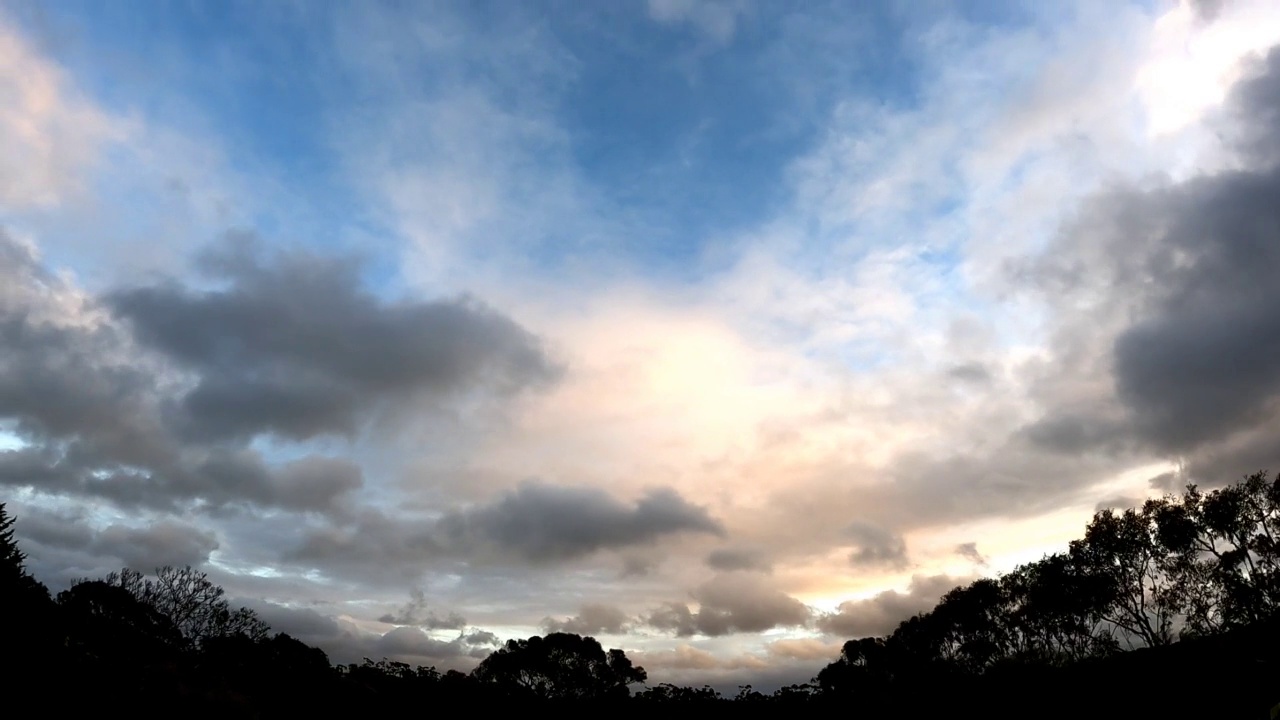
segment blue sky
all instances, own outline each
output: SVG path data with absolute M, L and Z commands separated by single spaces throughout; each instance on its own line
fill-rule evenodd
M 782 14 L 778 8 L 725 5 L 730 30 L 707 30 L 695 20 L 652 21 L 643 2 L 596 7 L 573 4 L 513 8 L 509 4 L 405 7 L 412 28 L 397 28 L 394 7 L 351 22 L 351 8 L 320 3 L 304 8 L 289 5 L 156 3 L 144 12 L 111 3 L 24 7 L 17 15 L 104 108 L 173 125 L 194 126 L 218 138 L 230 171 L 271 177 L 285 185 L 309 221 L 304 243 L 341 243 L 342 230 L 368 216 L 334 146 L 334 134 L 365 112 L 376 113 L 402 93 L 424 101 L 474 91 L 519 118 L 538 118 L 555 128 L 524 161 L 569 173 L 589 189 L 592 203 L 621 222 L 622 253 L 643 272 L 687 273 L 709 242 L 743 232 L 779 213 L 789 198 L 787 172 L 793 160 L 821 143 L 833 108 L 850 96 L 870 98 L 883 107 L 906 112 L 920 107 L 922 66 L 935 60 L 919 55 L 917 35 L 938 22 L 938 15 L 905 5 L 812 7 L 806 16 Z M 1023 8 L 983 4 L 946 9 L 949 16 L 988 31 L 1038 20 Z M 552 267 L 568 252 L 581 251 L 580 240 L 548 231 L 531 253 Z M 298 236 L 295 220 L 268 206 L 249 220 L 262 233 Z M 422 33 L 440 35 L 440 51 L 412 40 Z M 339 36 L 348 34 L 388 47 L 354 47 Z M 956 200 L 942 197 L 926 210 L 944 214 Z M 392 73 L 370 73 L 371 63 L 395 62 Z
M 1266 0 L 1233 0 L 1211 18 L 1194 2 L 755 3 L 744 0 L 639 0 L 627 3 L 0 2 L 0 331 L 23 330 L 0 353 L 0 478 L 37 573 L 53 586 L 134 563 L 189 562 L 210 568 L 233 595 L 342 660 L 383 652 L 428 665 L 466 667 L 487 649 L 428 619 L 459 612 L 471 627 L 513 638 L 572 622 L 633 653 L 658 681 L 773 684 L 807 679 L 850 634 L 884 632 L 902 608 L 926 608 L 951 584 L 1050 552 L 1075 536 L 1099 502 L 1135 502 L 1161 491 L 1163 472 L 1266 460 L 1274 446 L 1262 410 L 1237 407 L 1238 387 L 1202 377 L 1234 423 L 1189 445 L 1163 419 L 1180 398 L 1152 356 L 1122 352 L 1127 338 L 1199 332 L 1162 315 L 1183 290 L 1166 257 L 1187 257 L 1173 198 L 1233 172 L 1267 171 L 1241 144 L 1264 112 L 1245 90 L 1280 37 L 1280 15 Z M 692 613 L 684 627 L 662 620 L 674 602 Z M 1276 387 L 1261 370 L 1251 396 L 1270 398 Z M 736 617 L 730 632 L 697 618 Z

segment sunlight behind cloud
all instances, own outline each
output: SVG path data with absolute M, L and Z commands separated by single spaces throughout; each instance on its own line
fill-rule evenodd
M 1154 136 L 1174 133 L 1195 121 L 1209 109 L 1221 103 L 1231 85 L 1238 79 L 1242 70 L 1241 62 L 1259 54 L 1280 40 L 1280 11 L 1271 0 L 1243 0 L 1226 3 L 1220 13 L 1212 19 L 1201 18 L 1189 0 L 1183 0 L 1179 5 L 1159 18 L 1151 33 L 1151 59 L 1141 67 L 1135 79 L 1135 88 L 1147 111 L 1148 131 Z

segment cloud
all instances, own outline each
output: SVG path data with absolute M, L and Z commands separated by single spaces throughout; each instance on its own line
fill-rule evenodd
M 644 577 L 649 575 L 659 566 L 659 561 L 655 559 L 636 555 L 627 555 L 623 560 L 622 567 L 620 573 L 620 578 Z
M 17 528 L 21 541 L 39 544 L 42 556 L 48 551 L 70 551 L 65 559 L 82 568 L 101 569 L 108 567 L 118 569 L 120 565 L 147 572 L 162 566 L 202 566 L 221 545 L 215 532 L 177 519 L 163 518 L 146 525 L 112 523 L 96 527 L 89 517 L 81 510 L 45 510 L 33 505 L 22 508 L 21 521 Z
M 719 656 L 710 651 L 681 642 L 669 651 L 634 652 L 635 662 L 648 670 L 718 670 L 739 671 L 743 670 L 760 671 L 768 669 L 770 665 L 766 658 L 750 653 L 743 653 L 730 657 Z
M 767 651 L 770 655 L 778 657 L 810 661 L 832 661 L 840 655 L 841 643 L 837 641 L 829 642 L 816 638 L 788 638 L 770 642 L 767 647 Z
M 855 523 L 846 528 L 846 534 L 853 540 L 854 548 L 849 557 L 850 563 L 856 566 L 881 566 L 893 568 L 904 568 L 907 563 L 907 553 L 905 541 L 902 537 L 878 527 L 864 523 Z
M 357 663 L 366 658 L 375 660 L 386 658 L 412 664 L 439 665 L 468 669 L 499 643 L 495 634 L 478 628 L 460 629 L 456 636 L 444 640 L 413 625 L 397 627 L 383 633 L 369 632 L 347 618 L 328 615 L 315 608 L 281 604 L 258 599 L 236 599 L 235 602 L 251 609 L 276 632 L 282 632 L 324 650 L 335 664 Z
M 1222 10 L 1228 0 L 1187 0 L 1195 13 L 1198 19 L 1204 22 L 1212 22 Z
M 356 265 L 298 251 L 264 261 L 233 241 L 216 247 L 203 260 L 226 287 L 199 291 L 175 281 L 92 296 L 43 265 L 34 247 L 0 231 L 0 419 L 10 421 L 24 445 L 0 452 L 0 484 L 30 487 L 44 494 L 103 498 L 120 506 L 170 510 L 194 504 L 213 509 L 235 504 L 335 515 L 350 513 L 353 494 L 365 486 L 363 471 L 353 459 L 293 453 L 287 462 L 272 462 L 270 451 L 247 445 L 268 436 L 297 440 L 325 433 L 354 433 L 366 422 L 410 409 L 417 419 L 442 408 L 413 401 L 477 400 L 487 395 L 501 399 L 554 378 L 559 371 L 542 350 L 539 341 L 510 320 L 470 300 L 384 302 L 360 288 Z M 670 509 L 655 495 L 653 510 Z
M 216 449 L 170 463 L 151 465 L 154 469 L 123 465 L 109 456 L 101 456 L 73 442 L 67 452 L 35 447 L 0 452 L 0 485 L 29 487 L 43 494 L 106 499 L 121 507 L 172 511 L 187 501 L 196 501 L 210 508 L 249 504 L 299 511 L 315 510 L 343 514 L 349 510 L 339 502 L 361 485 L 360 472 L 347 460 L 310 456 L 271 469 L 259 453 L 247 450 L 229 451 Z
M 1280 191 L 1280 125 L 1280 49 L 1274 49 L 1229 94 L 1221 121 L 1238 161 L 1232 167 L 1180 181 L 1120 187 L 1090 199 L 1040 260 L 1037 279 L 1042 290 L 1053 292 L 1058 312 L 1059 364 L 1080 366 L 1080 359 L 1094 354 L 1093 366 L 1114 379 L 1114 395 L 1095 393 L 1071 406 L 1062 405 L 1028 432 L 1033 440 L 1065 452 L 1104 451 L 1114 455 L 1125 445 L 1139 445 L 1166 457 L 1187 459 L 1191 475 L 1202 478 L 1223 472 L 1205 461 L 1224 458 L 1222 450 L 1229 447 L 1238 458 L 1279 461 L 1280 442 L 1262 428 L 1273 426 L 1280 408 L 1280 369 L 1267 359 L 1280 353 L 1280 293 L 1271 279 L 1280 267 L 1280 212 L 1274 199 Z M 1118 318 L 1100 324 L 1096 318 Z
M 202 263 L 214 278 L 230 284 L 226 289 L 199 291 L 173 283 L 118 291 L 107 296 L 108 305 L 131 326 L 139 340 L 198 377 L 194 387 L 177 402 L 179 430 L 198 440 L 244 439 L 266 432 L 297 441 L 328 433 L 351 435 L 378 409 L 424 395 L 459 393 L 478 388 L 508 393 L 553 380 L 558 371 L 533 335 L 473 299 L 384 302 L 362 288 L 358 263 L 297 252 L 263 260 L 243 244 L 221 247 Z
M 406 625 L 424 628 L 430 630 L 441 629 L 460 630 L 466 627 L 467 623 L 466 618 L 455 612 L 451 612 L 443 617 L 439 616 L 432 611 L 428 610 L 425 594 L 421 589 L 415 588 L 411 591 L 411 598 L 409 602 L 394 613 L 389 613 L 379 617 L 379 622 L 400 625 Z
M 648 0 L 648 12 L 650 17 L 657 22 L 668 24 L 687 23 L 718 44 L 726 44 L 732 39 L 740 16 L 746 12 L 746 5 L 738 0 Z
M 703 670 L 721 667 L 720 661 L 713 653 L 682 643 L 670 650 L 660 651 L 637 652 L 632 654 L 635 663 L 649 670 L 656 669 L 696 669 Z
M 761 632 L 778 627 L 801 627 L 808 624 L 812 612 L 804 604 L 755 576 L 732 573 L 718 575 L 693 591 L 692 595 L 699 605 L 696 611 L 681 603 L 670 603 L 652 612 L 647 619 L 648 624 L 656 628 L 673 632 L 678 637 L 697 635 L 716 636 L 747 632 Z
M 480 565 L 554 565 L 586 559 L 600 551 L 623 551 L 649 545 L 671 535 L 690 533 L 722 536 L 723 528 L 702 509 L 687 502 L 671 489 L 650 490 L 630 505 L 601 490 L 577 486 L 567 487 L 530 481 L 485 502 L 451 510 L 428 517 L 389 513 L 367 508 L 304 532 L 296 544 L 282 550 L 281 560 L 367 580 L 377 577 L 387 580 L 411 576 L 428 567 L 465 561 L 473 570 Z
M 112 119 L 97 110 L 80 95 L 57 66 L 41 57 L 27 40 L 12 30 L 0 15 L 0 96 L 6 99 L 0 109 L 0 210 L 55 207 L 69 195 L 83 191 L 87 168 L 97 162 L 104 145 L 119 137 L 121 130 Z
M 431 659 L 452 658 L 467 654 L 469 650 L 459 639 L 443 640 L 433 637 L 418 627 L 401 626 L 390 630 L 373 644 L 380 654 L 396 658 L 416 658 Z
M 620 609 L 609 605 L 593 604 L 585 604 L 576 615 L 559 620 L 549 617 L 543 619 L 542 626 L 546 632 L 562 632 L 582 635 L 609 634 L 621 634 L 626 632 L 630 617 Z
M 18 433 L 35 441 L 78 438 L 85 451 L 109 454 L 124 462 L 145 462 L 165 457 L 163 426 L 154 415 L 156 367 L 144 359 L 130 357 L 128 340 L 87 295 L 41 265 L 33 245 L 19 241 L 0 227 L 0 339 L 0 416 L 16 419 Z
M 565 487 L 527 481 L 489 504 L 447 515 L 439 523 L 440 532 L 447 542 L 458 547 L 480 549 L 490 547 L 536 562 L 562 561 L 582 557 L 603 549 L 619 549 L 653 542 L 666 535 L 681 533 L 723 534 L 723 527 L 702 508 L 691 505 L 672 489 L 657 489 L 647 492 L 630 507 L 600 489 L 584 487 Z
M 763 572 L 770 572 L 773 564 L 758 551 L 740 548 L 720 548 L 709 553 L 706 559 L 707 566 L 715 570 L 724 571 L 732 571 L 743 570 Z
M 133 527 L 122 525 L 111 525 L 102 530 L 92 548 L 95 552 L 120 558 L 127 567 L 148 571 L 161 566 L 199 566 L 208 561 L 211 553 L 219 548 L 219 543 L 214 533 L 170 520 L 165 520 L 146 527 Z
M 1146 498 L 1130 496 L 1115 496 L 1099 501 L 1094 508 L 1095 512 L 1107 510 L 1124 510 L 1141 506 L 1144 502 Z
M 286 606 L 259 599 L 236 599 L 235 603 L 253 610 L 273 631 L 284 633 L 310 644 L 321 644 L 342 636 L 343 627 L 333 617 L 325 615 L 312 608 Z
M 905 593 L 894 590 L 884 591 L 868 599 L 843 602 L 835 612 L 818 616 L 815 623 L 817 628 L 828 634 L 844 638 L 855 638 L 885 635 L 893 631 L 899 623 L 915 615 L 932 609 L 944 594 L 965 581 L 945 575 L 926 576 L 916 575 L 912 579 Z
M 967 382 L 977 384 L 985 384 L 991 380 L 991 372 L 985 365 L 979 362 L 970 362 L 966 363 L 961 363 L 953 366 L 947 371 L 949 376 Z
M 956 554 L 979 566 L 984 567 L 988 566 L 988 558 L 979 551 L 976 542 L 969 542 L 957 545 L 955 549 Z

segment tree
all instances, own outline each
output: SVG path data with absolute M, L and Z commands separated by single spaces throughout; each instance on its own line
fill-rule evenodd
M 536 636 L 522 640 L 511 640 L 484 659 L 472 673 L 479 682 L 503 685 L 540 698 L 553 699 L 604 699 L 630 696 L 629 685 L 644 682 L 648 677 L 643 668 L 634 666 L 622 650 L 612 649 L 606 653 L 595 638 L 566 633 L 551 633 L 544 637 Z
M 962 587 L 955 588 L 947 593 L 931 613 L 938 629 L 943 635 L 940 649 L 942 656 L 964 672 L 978 675 L 992 664 L 1008 656 L 1011 644 L 1006 621 L 1008 617 L 1007 599 L 1004 590 L 997 581 L 984 578 Z
M 34 603 L 48 603 L 50 599 L 47 588 L 28 573 L 25 566 L 26 555 L 18 547 L 14 534 L 15 519 L 8 515 L 5 504 L 0 502 L 0 594 L 11 602 L 23 605 Z
M 1181 608 L 1181 603 L 1162 548 L 1156 539 L 1157 530 L 1153 506 L 1149 504 L 1139 510 L 1129 509 L 1121 513 L 1105 510 L 1097 513 L 1087 527 L 1084 538 L 1070 543 L 1069 555 L 1072 563 L 1082 570 L 1086 579 L 1098 589 L 1101 619 L 1120 630 L 1127 638 L 1135 638 L 1143 645 L 1150 647 L 1170 644 L 1174 639 L 1173 626 Z
M 161 612 L 121 587 L 102 581 L 82 581 L 57 595 L 57 600 L 68 636 L 67 641 L 82 660 L 113 662 L 125 661 L 138 662 L 156 658 L 182 647 L 183 636 L 175 624 Z
M 1216 490 L 1201 499 L 1193 508 L 1193 517 L 1198 523 L 1203 537 L 1201 543 L 1217 560 L 1216 580 L 1221 587 L 1221 620 L 1228 627 L 1244 626 L 1267 619 L 1280 611 L 1280 475 L 1269 481 L 1266 472 L 1258 472 L 1245 478 L 1241 483 Z
M 146 578 L 139 572 L 127 568 L 107 576 L 105 582 L 122 588 L 170 619 L 189 642 L 197 646 L 212 638 L 242 635 L 254 640 L 263 640 L 268 636 L 269 628 L 250 609 L 232 608 L 224 596 L 225 591 L 208 579 L 207 574 L 187 566 L 183 568 L 165 567 L 157 568 L 155 578 Z
M 823 694 L 844 694 L 868 697 L 881 693 L 894 676 L 890 655 L 884 638 L 863 638 L 848 641 L 844 644 L 839 658 L 822 669 L 817 676 L 816 681 Z
M 1007 601 L 1005 622 L 1011 647 L 1011 660 L 1022 663 L 1064 664 L 1109 653 L 1116 649 L 1115 639 L 1102 620 L 1101 611 L 1109 597 L 1109 584 L 1085 572 L 1069 555 L 1058 553 L 1018 567 L 999 580 Z
M 1270 481 L 1266 472 L 1258 472 L 1233 485 L 1204 494 L 1193 484 L 1189 484 L 1180 502 L 1171 498 L 1149 501 L 1144 509 L 1154 517 L 1157 538 L 1165 554 L 1166 571 L 1173 580 L 1169 595 L 1187 615 L 1183 635 L 1208 635 L 1261 622 L 1280 611 L 1280 483 L 1280 475 Z
M 638 693 L 634 697 L 638 700 L 648 702 L 705 703 L 718 703 L 724 699 L 718 691 L 708 685 L 697 688 L 676 685 L 668 683 L 662 683 Z
M 58 654 L 56 609 L 45 586 L 28 573 L 25 566 L 25 554 L 19 549 L 14 534 L 14 519 L 8 515 L 5 505 L 0 502 L 0 604 L 9 623 L 4 640 L 0 645 L 0 666 L 16 670 L 7 679 L 19 686 L 31 677 L 37 677 L 44 662 Z

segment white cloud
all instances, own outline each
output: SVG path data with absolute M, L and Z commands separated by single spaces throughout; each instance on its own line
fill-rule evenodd
M 99 161 L 104 145 L 121 138 L 127 129 L 122 122 L 103 113 L 79 93 L 58 67 L 44 58 L 26 39 L 4 23 L 0 15 L 0 211 L 7 213 L 18 210 L 53 208 L 69 195 L 84 193 L 89 170 Z
M 1139 70 L 1135 79 L 1135 88 L 1146 110 L 1148 132 L 1156 136 L 1175 132 L 1194 122 L 1208 110 L 1221 103 L 1231 85 L 1242 76 L 1241 61 L 1265 51 L 1280 40 L 1280 12 L 1270 0 L 1239 0 L 1225 3 L 1211 19 L 1202 18 L 1190 0 L 1185 0 L 1157 20 L 1151 34 L 1150 57 Z
M 747 12 L 746 4 L 740 0 L 648 0 L 648 12 L 650 17 L 657 22 L 669 24 L 688 23 L 715 43 L 726 44 L 732 40 L 740 16 Z

